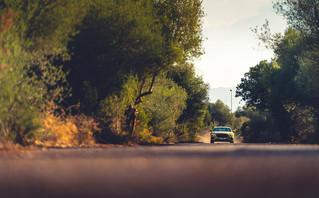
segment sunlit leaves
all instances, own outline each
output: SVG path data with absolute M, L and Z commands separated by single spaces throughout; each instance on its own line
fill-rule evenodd
M 177 124 L 176 122 L 183 112 L 186 107 L 186 103 L 187 95 L 186 91 L 171 80 L 164 77 L 166 76 L 161 76 L 163 77 L 158 78 L 155 85 L 154 89 L 154 93 L 148 97 L 146 97 L 142 107 L 145 111 L 147 113 L 151 115 L 151 119 L 149 124 L 152 128 L 155 135 L 160 136 L 167 138 L 174 134 L 174 130 Z

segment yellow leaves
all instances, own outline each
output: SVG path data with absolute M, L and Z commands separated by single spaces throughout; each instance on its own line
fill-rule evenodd
M 138 137 L 140 142 L 150 144 L 162 144 L 164 142 L 162 137 L 157 137 L 153 136 L 151 132 L 147 129 L 143 129 L 139 131 L 138 132 Z
M 53 147 L 67 147 L 90 146 L 95 144 L 93 136 L 93 132 L 90 130 L 97 130 L 97 123 L 95 123 L 93 119 L 88 118 L 81 116 L 69 116 L 65 118 L 64 116 L 55 116 L 52 112 L 48 111 L 44 113 L 42 120 L 42 126 L 40 130 L 36 133 L 36 137 L 35 144 L 44 146 Z
M 78 133 L 77 129 L 74 124 L 63 120 L 59 117 L 54 116 L 53 114 L 50 114 L 43 118 L 42 124 L 42 128 L 40 133 L 40 137 L 38 143 L 39 143 L 45 146 L 69 147 L 74 145 L 74 141 L 77 131 Z

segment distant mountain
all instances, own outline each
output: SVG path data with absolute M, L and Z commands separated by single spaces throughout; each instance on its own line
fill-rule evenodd
M 245 105 L 245 102 L 241 100 L 241 97 L 235 97 L 236 93 L 236 88 L 234 87 L 221 87 L 219 88 L 211 88 L 209 92 L 210 102 L 215 103 L 218 99 L 222 101 L 230 108 L 231 108 L 231 91 L 229 90 L 232 90 L 232 111 L 235 112 L 240 105 L 241 107 Z

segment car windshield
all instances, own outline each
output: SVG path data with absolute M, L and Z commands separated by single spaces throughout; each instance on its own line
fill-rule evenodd
M 220 127 L 218 128 L 214 128 L 213 132 L 214 131 L 224 131 L 231 132 L 231 129 L 229 128 L 224 127 Z

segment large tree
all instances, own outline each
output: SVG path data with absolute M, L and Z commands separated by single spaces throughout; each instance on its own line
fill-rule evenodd
M 319 61 L 318 56 L 319 48 L 318 35 L 319 29 L 318 10 L 319 2 L 316 0 L 289 0 L 285 1 L 275 1 L 274 8 L 287 19 L 288 24 L 290 25 L 283 36 L 277 35 L 271 35 L 267 23 L 263 32 L 257 36 L 271 48 L 275 54 L 275 60 L 270 63 L 260 64 L 254 67 L 246 74 L 241 83 L 237 88 L 237 94 L 243 96 L 250 106 L 255 106 L 261 111 L 266 110 L 271 112 L 271 115 L 275 122 L 276 130 L 280 131 L 282 141 L 292 141 L 297 142 L 307 136 L 310 137 L 309 141 L 314 141 L 315 122 L 318 121 L 318 104 L 319 99 L 317 89 L 319 76 L 318 69 Z M 278 65 L 277 69 L 268 70 L 269 66 L 274 64 Z M 296 119 L 305 112 L 309 112 L 304 115 L 304 119 Z M 307 133 L 311 135 L 302 135 Z
M 178 120 L 179 128 L 178 126 L 177 131 L 181 136 L 183 135 L 188 136 L 187 141 L 191 140 L 195 140 L 197 132 L 204 126 L 204 121 L 206 113 L 208 98 L 208 90 L 209 86 L 205 83 L 201 77 L 196 75 L 194 65 L 192 64 L 181 65 L 177 66 L 167 74 L 168 78 L 172 79 L 175 83 L 185 89 L 187 93 L 186 107 Z
M 298 64 L 298 69 L 296 77 L 296 86 L 299 96 L 300 102 L 309 104 L 318 110 L 319 93 L 315 91 L 318 87 L 318 83 L 319 75 L 318 71 L 319 69 L 319 32 L 319 0 L 289 0 L 284 2 L 280 1 L 275 2 L 274 6 L 277 10 L 278 13 L 283 15 L 287 20 L 291 27 L 295 29 L 295 32 L 299 32 L 298 41 L 299 43 L 296 47 L 297 53 L 289 55 L 287 59 L 295 60 L 295 65 Z M 277 52 L 281 57 L 284 53 L 286 48 L 282 47 L 283 50 Z
M 169 70 L 175 64 L 186 61 L 201 54 L 201 44 L 202 40 L 201 29 L 201 17 L 204 15 L 201 7 L 201 1 L 197 0 L 187 1 L 183 0 L 173 1 L 156 1 L 144 0 L 140 1 L 126 0 L 117 1 L 113 0 L 109 1 L 92 1 L 89 6 L 89 10 L 88 14 L 84 19 L 82 28 L 80 28 L 80 32 L 69 46 L 73 53 L 71 60 L 65 68 L 70 71 L 68 78 L 73 90 L 73 95 L 71 103 L 81 102 L 82 110 L 87 113 L 94 113 L 98 111 L 100 101 L 109 96 L 115 93 L 119 93 L 122 86 L 130 76 L 137 76 L 139 85 L 139 90 L 135 96 L 135 100 L 131 104 L 127 104 L 128 108 L 127 114 L 130 133 L 134 135 L 133 133 L 136 122 L 138 106 L 142 103 L 144 97 L 153 93 L 154 83 L 158 75 Z

